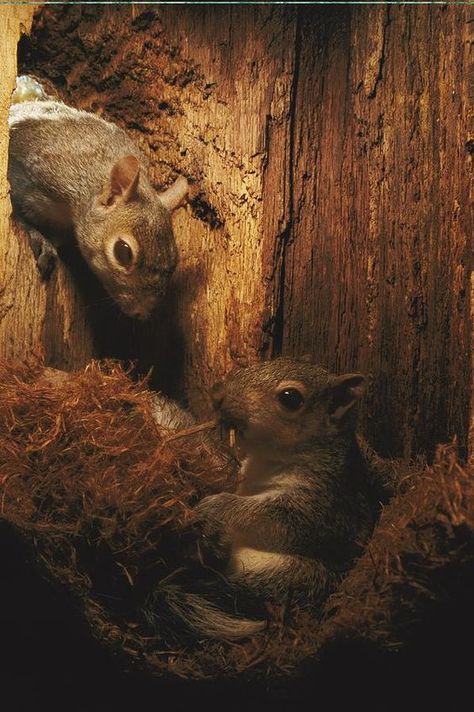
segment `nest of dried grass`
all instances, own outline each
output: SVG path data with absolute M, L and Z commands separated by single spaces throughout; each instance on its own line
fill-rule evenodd
M 273 623 L 266 635 L 238 644 L 203 643 L 191 650 L 186 647 L 170 650 L 148 630 L 140 610 L 150 584 L 167 575 L 182 563 L 183 550 L 191 551 L 188 526 L 190 508 L 201 496 L 229 486 L 235 473 L 234 464 L 222 450 L 197 435 L 172 439 L 154 423 L 149 396 L 144 383 L 133 383 L 117 364 L 92 362 L 83 372 L 52 380 L 38 361 L 0 364 L 0 516 L 31 544 L 39 569 L 73 598 L 94 636 L 122 655 L 125 666 L 135 665 L 153 674 L 172 674 L 190 678 L 281 676 L 296 672 L 304 662 L 322 660 L 326 652 L 345 641 L 369 643 L 381 650 L 396 650 L 409 642 L 412 630 L 429 606 L 456 593 L 451 584 L 471 566 L 474 554 L 474 482 L 472 471 L 458 463 L 454 446 L 440 447 L 434 465 L 383 462 L 367 450 L 369 471 L 392 496 L 365 551 L 318 618 L 309 610 L 272 610 Z

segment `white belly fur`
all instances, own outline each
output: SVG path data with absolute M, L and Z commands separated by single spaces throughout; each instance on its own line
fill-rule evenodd
M 248 547 L 235 547 L 232 551 L 228 568 L 228 574 L 240 574 L 246 571 L 259 571 L 271 569 L 278 569 L 287 561 L 288 557 L 287 555 L 263 551 Z

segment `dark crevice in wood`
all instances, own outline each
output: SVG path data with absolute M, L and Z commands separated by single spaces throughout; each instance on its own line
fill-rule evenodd
M 292 228 L 294 217 L 295 185 L 295 162 L 296 110 L 300 70 L 302 31 L 302 18 L 301 9 L 298 7 L 296 17 L 294 75 L 291 90 L 289 128 L 289 148 L 290 152 L 289 169 L 288 223 L 286 229 L 277 238 L 280 244 L 279 271 L 277 285 L 277 304 L 274 317 L 271 356 L 275 357 L 282 354 L 283 347 L 285 308 L 286 276 L 286 267 L 287 247 L 292 237 Z
M 238 8 L 184 7 L 178 13 L 163 6 L 150 12 L 137 6 L 82 7 L 44 5 L 37 11 L 32 36 L 20 42 L 21 68 L 34 72 L 68 102 L 101 113 L 127 128 L 151 159 L 153 184 L 160 190 L 181 173 L 194 181 L 195 199 L 177 215 L 180 263 L 165 314 L 146 326 L 122 322 L 63 262 L 49 285 L 39 285 L 27 244 L 21 235 L 7 256 L 9 269 L 2 285 L 3 354 L 18 356 L 39 340 L 53 366 L 78 369 L 94 354 L 136 359 L 140 371 L 156 365 L 153 382 L 174 393 L 188 393 L 193 406 L 201 413 L 209 385 L 237 364 L 272 355 L 308 355 L 332 371 L 359 370 L 372 376 L 372 386 L 364 402 L 362 423 L 373 444 L 388 455 L 431 452 L 436 443 L 457 435 L 464 454 L 471 396 L 469 242 L 472 225 L 467 178 L 474 145 L 468 111 L 470 96 L 468 19 L 465 8 L 377 7 Z M 35 300 L 29 324 L 21 312 Z
M 383 34 L 381 46 L 380 54 L 378 62 L 378 70 L 372 90 L 368 93 L 367 97 L 370 99 L 374 99 L 376 97 L 378 85 L 383 78 L 383 69 L 385 61 L 386 44 L 387 30 L 390 23 L 390 8 L 389 6 L 385 9 L 386 14 L 383 27 Z

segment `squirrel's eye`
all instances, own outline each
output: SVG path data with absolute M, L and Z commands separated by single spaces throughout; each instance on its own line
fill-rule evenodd
M 130 267 L 133 261 L 133 252 L 129 244 L 122 239 L 118 239 L 115 243 L 113 249 L 113 253 L 115 258 L 120 265 L 124 267 Z
M 295 388 L 289 387 L 281 390 L 278 394 L 278 399 L 281 405 L 287 410 L 292 411 L 296 411 L 301 408 L 304 403 L 304 398 L 300 391 Z

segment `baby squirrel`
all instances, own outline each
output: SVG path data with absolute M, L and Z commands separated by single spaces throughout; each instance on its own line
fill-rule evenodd
M 180 205 L 188 193 L 188 181 L 182 176 L 163 193 L 157 194 L 147 178 L 148 165 L 146 158 L 123 130 L 94 114 L 72 108 L 58 101 L 43 97 L 31 83 L 20 82 L 9 113 L 10 136 L 8 176 L 15 216 L 28 228 L 40 272 L 46 278 L 54 266 L 57 247 L 74 236 L 85 260 L 98 277 L 107 291 L 125 314 L 138 319 L 147 319 L 166 288 L 177 261 L 177 253 L 170 220 L 171 211 Z M 21 101 L 22 96 L 31 97 L 33 92 L 39 99 Z
M 152 416 L 156 424 L 162 428 L 169 430 L 177 431 L 188 428 L 195 425 L 195 420 L 192 414 L 175 401 L 159 392 L 150 392 L 150 399 L 152 407 Z
M 213 597 L 164 581 L 151 595 L 146 612 L 147 617 L 158 630 L 173 619 L 193 635 L 206 638 L 235 639 L 254 634 L 266 627 L 264 621 L 252 620 L 225 611 L 219 603 L 246 591 L 263 599 L 283 603 L 289 599 L 320 605 L 348 568 L 373 528 L 374 513 L 362 456 L 355 437 L 356 406 L 366 378 L 359 374 L 332 375 L 322 368 L 302 360 L 281 358 L 237 371 L 212 389 L 211 396 L 221 425 L 235 433 L 241 460 L 240 480 L 235 494 L 226 492 L 205 497 L 194 509 L 204 537 L 209 541 L 216 535 L 226 544 L 228 553 L 224 574 L 215 583 Z

